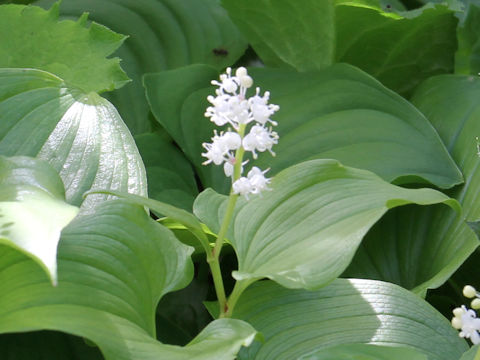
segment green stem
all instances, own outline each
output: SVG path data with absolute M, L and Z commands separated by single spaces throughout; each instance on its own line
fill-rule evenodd
M 232 189 L 230 193 L 225 213 L 214 247 L 212 256 L 207 255 L 207 260 L 210 266 L 214 283 L 216 294 L 219 302 L 220 312 L 220 318 L 228 311 L 227 301 L 220 267 L 219 258 L 226 235 L 234 213 L 236 202 L 238 198 L 238 194 L 234 194 Z M 245 151 L 241 145 L 237 150 L 235 156 L 234 172 L 233 176 L 232 183 L 239 179 L 241 175 L 241 171 L 244 152 Z M 238 133 L 243 140 L 246 127 L 243 123 L 238 129 Z
M 223 281 L 220 266 L 218 259 L 214 256 L 207 256 L 207 261 L 210 267 L 213 279 L 215 289 L 217 298 L 219 303 L 220 314 L 224 313 L 227 307 L 226 305 L 227 301 Z
M 220 318 L 229 318 L 231 317 L 236 304 L 238 300 L 243 292 L 249 285 L 255 281 L 256 280 L 247 279 L 249 280 L 241 280 L 236 282 L 233 290 L 227 301 L 226 306 L 226 310 L 225 312 L 220 314 Z

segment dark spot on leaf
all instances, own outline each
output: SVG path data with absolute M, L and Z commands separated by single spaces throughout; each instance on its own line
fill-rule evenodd
M 224 57 L 228 55 L 228 50 L 227 50 L 223 48 L 214 48 L 212 51 L 214 55 Z

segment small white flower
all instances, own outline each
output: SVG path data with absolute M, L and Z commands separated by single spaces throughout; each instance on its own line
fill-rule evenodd
M 252 189 L 251 193 L 254 194 L 258 194 L 265 190 L 271 190 L 271 189 L 267 187 L 271 180 L 266 178 L 265 178 L 264 174 L 270 170 L 268 169 L 264 171 L 263 171 L 257 167 L 253 167 L 249 172 L 247 176 L 249 180 L 252 187 Z
M 273 145 L 278 144 L 278 134 L 271 129 L 267 129 L 262 126 L 258 125 L 254 125 L 251 129 L 249 133 L 244 138 L 242 143 L 245 150 L 247 151 L 251 151 L 254 158 L 258 158 L 257 157 L 256 151 L 263 152 L 267 150 L 274 156 L 276 155 L 272 150 Z
M 218 86 L 215 92 L 216 96 L 208 96 L 207 99 L 211 105 L 206 110 L 205 115 L 218 126 L 230 125 L 234 131 L 229 130 L 219 134 L 215 131 L 211 143 L 202 143 L 206 151 L 202 155 L 207 159 L 203 164 L 213 163 L 217 165 L 223 165 L 225 176 L 234 178 L 240 176 L 235 171 L 236 162 L 240 161 L 235 156 L 244 152 L 233 153 L 240 149 L 252 152 L 252 157 L 257 158 L 257 152 L 269 151 L 273 156 L 272 146 L 278 143 L 278 134 L 265 126 L 269 121 L 274 127 L 277 123 L 269 118 L 279 109 L 278 105 L 268 104 L 270 94 L 267 90 L 262 97 L 257 87 L 255 95 L 248 99 L 246 95 L 247 89 L 253 85 L 253 79 L 249 76 L 246 68 L 240 66 L 233 77 L 231 68 L 227 68 L 225 74 L 220 75 L 219 81 L 213 79 L 212 84 Z M 263 171 L 254 166 L 248 173 L 247 177 L 241 177 L 232 183 L 232 191 L 247 198 L 251 194 L 259 194 L 265 190 L 269 190 L 270 179 L 265 178 L 265 173 L 269 170 Z M 248 134 L 244 136 L 247 126 L 250 122 L 255 122 Z M 241 163 L 239 174 L 243 174 L 243 167 L 249 160 Z
M 239 179 L 235 181 L 232 185 L 233 192 L 236 194 L 243 195 L 248 201 L 248 195 L 252 192 L 253 188 L 251 183 L 249 179 L 245 177 L 240 177 Z
M 270 94 L 268 91 L 265 92 L 263 97 L 259 96 L 260 92 L 260 88 L 256 87 L 256 95 L 250 98 L 249 102 L 252 115 L 256 122 L 262 125 L 266 125 L 266 122 L 271 122 L 273 126 L 278 124 L 274 121 L 270 120 L 270 116 L 271 116 L 278 110 L 280 106 L 272 104 L 268 105 L 268 102 Z
M 480 344 L 480 333 L 479 335 L 480 328 L 480 319 L 477 318 L 474 310 L 467 309 L 463 304 L 461 308 L 457 308 L 453 311 L 454 317 L 452 320 L 452 326 L 457 329 L 461 330 L 458 336 L 465 338 L 469 338 L 473 344 Z

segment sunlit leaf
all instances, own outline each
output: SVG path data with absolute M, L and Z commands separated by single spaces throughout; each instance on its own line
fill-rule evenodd
M 164 294 L 185 287 L 192 278 L 193 268 L 190 256 L 193 249 L 180 243 L 169 230 L 150 219 L 142 207 L 130 204 L 121 200 L 106 201 L 98 206 L 94 214 L 78 217 L 63 231 L 58 253 L 58 267 L 59 279 L 57 288 L 51 287 L 46 276 L 33 261 L 28 261 L 24 255 L 8 247 L 0 247 L 0 333 L 30 331 L 40 329 L 58 330 L 86 338 L 98 346 L 107 360 L 190 359 L 213 359 L 232 360 L 242 344 L 248 344 L 256 333 L 251 326 L 239 320 L 224 320 L 211 323 L 185 348 L 161 344 L 155 338 L 155 316 L 157 303 Z
M 333 160 L 313 160 L 290 167 L 275 176 L 271 184 L 271 190 L 248 201 L 242 200 L 237 204 L 236 213 L 227 237 L 231 242 L 237 254 L 239 264 L 238 271 L 233 273 L 234 278 L 248 283 L 266 277 L 290 288 L 318 288 L 337 278 L 348 265 L 366 232 L 388 209 L 410 203 L 427 204 L 445 203 L 458 210 L 458 204 L 440 192 L 430 189 L 406 189 L 390 184 L 368 171 L 346 167 Z M 227 204 L 227 197 L 210 189 L 201 193 L 194 204 L 194 213 L 212 230 L 218 232 Z
M 332 284 L 318 291 L 311 291 L 286 289 L 270 281 L 262 281 L 251 286 L 241 297 L 234 311 L 233 316 L 249 322 L 263 334 L 266 342 L 254 344 L 240 353 L 239 360 L 253 359 L 257 360 L 324 359 L 347 360 L 356 359 L 381 360 L 406 359 L 413 359 L 446 360 L 458 359 L 468 347 L 465 341 L 443 316 L 421 298 L 395 285 L 378 281 L 337 279 Z M 405 357 L 394 357 L 396 352 L 392 348 L 391 357 L 366 357 L 367 348 L 372 355 L 373 347 L 359 347 L 360 353 L 350 353 L 351 357 L 336 356 L 347 353 L 359 345 L 347 345 L 344 352 L 342 344 L 365 344 L 403 347 L 407 346 L 414 350 L 404 351 Z M 336 355 L 326 358 L 321 356 L 328 353 Z M 311 354 L 318 354 L 317 358 Z
M 10 246 L 28 255 L 44 269 L 55 285 L 57 281 L 57 247 L 62 229 L 78 214 L 78 208 L 65 203 L 64 191 L 62 182 L 55 170 L 46 162 L 25 157 L 15 157 L 7 158 L 0 155 L 0 243 Z
M 84 94 L 66 87 L 62 80 L 46 72 L 30 69 L 0 69 L 0 154 L 8 156 L 19 155 L 36 156 L 49 162 L 60 175 L 65 185 L 66 198 L 69 203 L 88 209 L 107 198 L 102 195 L 91 196 L 82 204 L 84 192 L 92 188 L 112 189 L 146 195 L 147 188 L 144 166 L 133 139 L 115 108 L 106 100 L 94 93 Z
M 118 58 L 110 59 L 105 59 L 122 44 L 125 36 L 115 33 L 101 25 L 94 23 L 87 26 L 87 14 L 82 15 L 78 21 L 59 21 L 59 3 L 51 2 L 51 9 L 47 11 L 35 6 L 7 5 L 0 7 L 0 33 L 9 35 L 2 37 L 0 44 L 0 68 L 36 68 L 50 72 L 64 79 L 68 86 L 79 88 L 85 93 L 94 92 L 100 92 L 122 87 L 129 79 L 120 67 Z

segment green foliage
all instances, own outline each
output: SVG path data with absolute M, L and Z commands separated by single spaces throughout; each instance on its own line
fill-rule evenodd
M 57 246 L 60 239 L 60 231 L 78 214 L 78 208 L 65 203 L 64 191 L 62 182 L 55 170 L 42 161 L 24 157 L 17 157 L 7 158 L 0 155 L 0 243 L 10 246 L 25 253 L 43 267 L 54 284 L 57 282 Z
M 105 196 L 96 195 L 83 202 L 82 194 L 91 188 L 113 189 L 145 195 L 146 191 L 145 169 L 133 139 L 116 110 L 108 101 L 93 93 L 86 94 L 67 88 L 62 80 L 52 74 L 43 71 L 30 69 L 0 69 L 0 77 L 2 84 L 0 91 L 0 154 L 10 156 L 17 155 L 36 156 L 49 162 L 60 175 L 65 185 L 67 201 L 75 205 L 90 208 L 105 200 Z
M 48 12 L 36 7 L 26 7 L 18 5 L 5 5 L 0 13 L 0 33 L 10 35 L 2 38 L 0 48 L 0 68 L 35 68 L 51 72 L 64 79 L 69 86 L 81 89 L 84 93 L 107 91 L 122 87 L 129 80 L 119 65 L 119 59 L 105 59 L 122 44 L 125 37 L 115 33 L 101 25 L 94 23 L 87 27 L 87 15 L 82 16 L 77 22 L 69 21 L 58 22 L 59 4 L 55 3 Z
M 232 19 L 242 30 L 263 61 L 269 66 L 289 66 L 301 71 L 320 69 L 335 62 L 346 62 L 356 66 L 373 75 L 387 86 L 404 95 L 410 94 L 413 88 L 423 80 L 435 74 L 451 72 L 453 66 L 453 54 L 456 44 L 455 33 L 456 21 L 452 11 L 445 6 L 432 7 L 413 14 L 402 12 L 400 16 L 377 1 L 303 1 L 301 7 L 289 1 L 250 0 L 246 1 L 222 0 Z M 298 31 L 302 34 L 299 42 Z
M 290 290 L 268 281 L 261 281 L 245 291 L 236 307 L 235 316 L 249 322 L 264 334 L 265 343 L 258 343 L 240 353 L 239 360 L 252 359 L 262 360 L 279 359 L 317 359 L 309 356 L 317 352 L 321 360 L 322 349 L 329 348 L 343 343 L 356 344 L 360 343 L 367 344 L 411 347 L 431 359 L 445 360 L 458 359 L 468 347 L 463 339 L 459 339 L 449 322 L 434 309 L 418 297 L 395 285 L 376 281 L 338 279 L 328 286 L 318 291 Z
M 347 165 L 371 170 L 389 181 L 406 182 L 426 180 L 440 187 L 447 188 L 462 182 L 461 174 L 431 125 L 419 111 L 399 96 L 390 91 L 369 76 L 355 68 L 345 65 L 336 65 L 323 71 L 303 74 L 291 71 L 267 69 L 251 69 L 257 85 L 272 92 L 272 102 L 280 105 L 281 111 L 275 115 L 281 140 L 275 150 L 277 155 L 273 160 L 270 154 L 260 155 L 259 165 L 272 168 L 272 175 L 300 161 L 316 158 L 334 158 Z M 205 96 L 213 91 L 204 87 L 216 73 L 209 67 L 196 65 L 177 70 L 147 75 L 145 79 L 146 92 L 156 118 L 178 144 L 197 168 L 204 186 L 210 186 L 221 192 L 226 192 L 225 176 L 221 170 L 200 166 L 203 161 L 199 151 L 201 144 L 209 139 L 214 127 L 202 118 L 206 105 Z M 156 101 L 172 87 L 180 87 L 180 91 L 164 96 L 165 102 Z
M 237 208 L 228 237 L 236 251 L 240 269 L 232 274 L 235 279 L 248 282 L 267 277 L 289 288 L 299 288 L 314 289 L 327 284 L 340 275 L 349 263 L 365 233 L 388 209 L 413 202 L 424 205 L 443 202 L 458 210 L 458 205 L 443 194 L 430 189 L 409 190 L 391 185 L 370 172 L 345 167 L 334 160 L 314 160 L 291 167 L 277 175 L 271 185 L 273 190 L 258 198 L 242 202 Z M 194 213 L 214 231 L 218 232 L 221 221 L 219 215 L 225 213 L 227 198 L 208 189 L 198 197 L 194 205 Z
M 329 360 L 473 360 L 479 357 L 477 345 L 470 349 L 449 322 L 452 308 L 462 305 L 461 289 L 466 283 L 476 285 L 480 220 L 479 191 L 480 81 L 478 77 L 479 0 L 424 1 L 350 0 L 301 1 L 165 0 L 38 0 L 31 6 L 0 3 L 0 188 L 0 351 L 4 359 L 211 360 Z M 247 113 L 259 127 L 262 111 L 276 112 L 256 139 L 258 158 L 248 150 L 246 137 L 251 128 L 240 121 Z M 229 110 L 229 125 L 217 127 L 204 116 L 223 107 Z M 233 67 L 232 75 L 243 93 L 230 96 L 228 75 L 218 76 L 227 67 Z M 235 130 L 243 145 L 220 142 Z M 243 174 L 247 189 L 231 185 Z M 462 319 L 462 337 L 474 330 Z M 226 170 L 214 165 L 226 161 Z M 107 100 L 98 94 L 108 91 Z
M 247 47 L 247 43 L 216 0 L 144 0 L 140 1 L 126 0 L 63 0 L 61 4 L 61 12 L 66 18 L 79 16 L 87 10 L 91 19 L 106 26 L 122 34 L 128 34 L 125 44 L 115 54 L 123 60 L 122 65 L 133 82 L 120 90 L 107 95 L 122 115 L 133 134 L 140 134 L 152 130 L 149 118 L 150 109 L 146 101 L 141 79 L 144 74 L 180 67 L 196 63 L 205 63 L 220 69 L 232 64 L 241 56 Z M 50 8 L 56 0 L 39 0 L 34 3 L 45 8 Z

